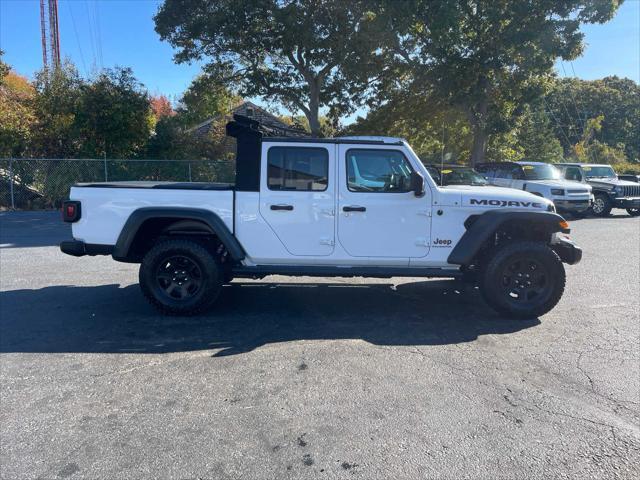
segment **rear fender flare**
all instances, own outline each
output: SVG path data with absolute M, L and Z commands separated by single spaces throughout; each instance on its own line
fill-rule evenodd
M 132 245 L 142 225 L 147 221 L 153 219 L 176 219 L 176 221 L 196 221 L 204 224 L 216 235 L 227 250 L 234 261 L 242 261 L 245 257 L 245 251 L 237 239 L 218 215 L 211 211 L 202 209 L 191 208 L 145 207 L 136 210 L 129 216 L 120 233 L 113 252 L 113 259 L 121 261 L 130 261 L 129 256 Z

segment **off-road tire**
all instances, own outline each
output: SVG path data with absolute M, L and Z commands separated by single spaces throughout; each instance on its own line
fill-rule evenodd
M 640 208 L 634 208 L 636 209 L 631 208 L 627 208 L 626 210 L 629 215 L 634 217 L 639 216 L 640 216 Z
M 212 306 L 222 290 L 223 278 L 223 269 L 209 250 L 195 241 L 184 239 L 168 239 L 156 244 L 144 257 L 139 269 L 139 281 L 142 292 L 149 302 L 163 314 L 181 316 L 191 316 L 202 312 Z
M 482 294 L 485 300 L 490 306 L 501 314 L 509 318 L 530 319 L 543 315 L 553 309 L 563 295 L 566 279 L 564 267 L 558 255 L 545 244 L 541 242 L 527 241 L 520 241 L 503 246 L 495 251 L 486 264 L 481 274 L 479 285 Z M 530 282 L 534 285 L 526 286 L 526 282 Z M 516 280 L 523 283 L 516 285 Z M 521 290 L 519 285 L 523 286 Z
M 591 208 L 591 212 L 595 215 L 601 217 L 607 217 L 611 212 L 613 205 L 610 199 L 607 194 L 600 193 L 596 193 L 595 196 L 594 202 Z

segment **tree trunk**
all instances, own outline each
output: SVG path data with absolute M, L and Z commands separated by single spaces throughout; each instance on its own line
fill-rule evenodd
M 485 97 L 476 104 L 474 110 L 468 115 L 472 126 L 473 134 L 473 145 L 471 151 L 471 157 L 470 162 L 472 167 L 484 161 L 488 140 L 487 127 L 488 99 Z
M 473 145 L 471 151 L 471 157 L 470 162 L 472 167 L 484 161 L 486 151 L 488 136 L 484 127 L 480 122 L 473 122 Z
M 310 91 L 309 100 L 308 113 L 306 114 L 311 132 L 312 136 L 317 137 L 321 136 L 319 116 L 319 88 L 317 78 L 315 81 L 309 82 Z

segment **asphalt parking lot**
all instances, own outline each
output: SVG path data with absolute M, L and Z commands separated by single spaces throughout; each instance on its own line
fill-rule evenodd
M 108 257 L 73 258 L 60 253 L 56 244 L 70 235 L 56 213 L 0 213 L 0 474 L 3 479 L 56 478 L 177 478 L 186 479 L 265 478 L 637 478 L 640 474 L 640 220 L 615 209 L 613 218 L 574 220 L 572 237 L 584 248 L 584 262 L 568 270 L 567 290 L 557 309 L 535 321 L 510 321 L 499 318 L 472 289 L 459 290 L 455 281 L 268 278 L 259 282 L 240 281 L 226 288 L 218 308 L 202 318 L 169 318 L 156 315 L 137 289 L 137 265 L 116 263 Z

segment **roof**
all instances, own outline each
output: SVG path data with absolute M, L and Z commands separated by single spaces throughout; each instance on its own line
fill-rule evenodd
M 584 163 L 574 162 L 560 162 L 562 163 L 558 163 L 555 165 L 572 166 L 578 166 L 576 167 L 585 166 L 589 166 L 606 167 L 610 167 L 614 168 L 611 165 L 607 164 Z
M 559 165 L 545 162 L 521 161 L 516 162 L 510 161 L 502 161 L 504 162 L 496 161 L 492 162 L 484 162 L 475 165 L 478 166 L 507 166 L 530 165 Z
M 395 145 L 404 143 L 404 139 L 399 137 L 381 136 L 343 136 L 336 139 L 337 140 L 345 140 L 370 141 L 378 143 L 393 144 Z
M 448 169 L 463 168 L 471 169 L 472 167 L 468 165 L 452 164 L 438 164 L 432 163 L 430 164 L 425 164 L 426 167 L 430 167 L 440 169 L 444 168 Z
M 346 137 L 326 138 L 304 137 L 269 137 L 262 140 L 264 141 L 275 142 L 306 143 L 344 144 L 361 144 L 384 145 L 401 145 L 404 143 L 399 139 L 394 143 L 387 142 L 383 140 L 368 139 L 371 137 Z
M 510 165 L 514 166 L 519 164 L 517 162 L 507 161 L 493 161 L 489 162 L 482 162 L 475 165 L 476 167 L 479 166 L 485 166 L 504 165 Z

